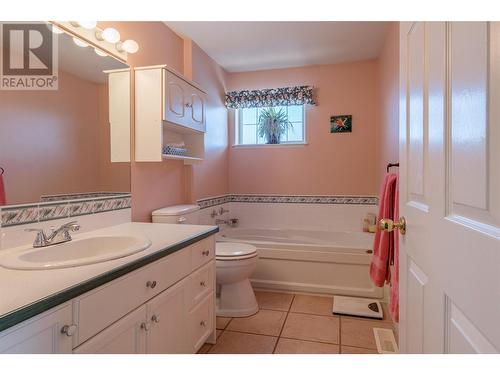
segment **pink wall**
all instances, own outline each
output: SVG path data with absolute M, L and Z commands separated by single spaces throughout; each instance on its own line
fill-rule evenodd
M 184 52 L 184 40 L 161 22 L 99 22 L 99 27 L 114 26 L 120 31 L 122 39 L 134 39 L 139 43 L 140 49 L 138 53 L 129 56 L 129 63 L 132 67 L 165 64 L 180 72 L 186 71 L 188 75 L 192 74 L 193 80 L 209 91 L 210 98 L 207 108 L 206 160 L 197 167 L 185 166 L 182 161 L 166 161 L 159 163 L 132 163 L 132 217 L 134 221 L 151 221 L 151 211 L 160 207 L 194 201 L 202 196 L 223 194 L 227 192 L 227 121 L 224 117 L 225 109 L 222 102 L 224 73 L 221 68 L 193 43 L 187 43 L 187 47 L 193 50 Z M 193 55 L 191 63 L 183 59 Z
M 99 143 L 108 131 L 107 114 L 103 107 L 107 105 L 107 97 L 103 100 L 100 92 L 107 92 L 106 86 L 87 81 L 60 70 L 59 75 L 59 89 L 55 91 L 0 91 L 0 164 L 6 170 L 4 178 L 6 188 L 7 204 L 19 204 L 39 201 L 40 195 L 108 190 L 130 191 L 129 165 L 120 166 L 109 163 L 100 164 L 104 156 L 109 153 L 109 142 Z M 103 168 L 114 178 L 103 179 Z
M 307 145 L 289 146 L 231 147 L 229 161 L 229 190 L 234 193 L 299 194 L 348 194 L 357 195 L 378 193 L 377 133 L 380 127 L 378 107 L 377 60 L 359 62 L 228 74 L 227 86 L 229 90 L 270 88 L 297 85 L 314 85 L 318 106 L 306 106 Z M 336 114 L 351 114 L 353 118 L 353 132 L 344 134 L 330 134 L 330 116 Z M 230 110 L 230 142 L 234 144 L 234 110 Z
M 206 106 L 206 117 L 207 131 L 205 135 L 205 160 L 199 164 L 193 165 L 190 183 L 190 201 L 194 202 L 201 198 L 229 193 L 228 165 L 229 161 L 228 142 L 228 112 L 225 106 L 224 99 L 225 89 L 224 84 L 226 72 L 200 48 L 192 42 L 192 65 L 193 81 L 197 82 L 208 94 Z
M 399 84 L 399 22 L 393 22 L 389 28 L 383 49 L 377 63 L 377 73 L 379 81 L 379 98 L 381 125 L 378 134 L 379 152 L 377 169 L 379 173 L 378 182 L 381 183 L 386 170 L 386 166 L 388 162 L 397 162 L 399 159 L 398 140 L 399 136 L 399 104 L 398 100 Z M 392 171 L 398 171 L 395 167 Z

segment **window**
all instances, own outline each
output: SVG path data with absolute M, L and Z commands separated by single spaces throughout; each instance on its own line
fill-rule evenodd
M 239 145 L 255 145 L 266 144 L 266 140 L 265 137 L 259 137 L 258 132 L 258 119 L 261 112 L 265 107 L 261 108 L 242 108 L 238 109 L 238 128 L 236 142 Z M 287 130 L 286 134 L 282 135 L 281 144 L 305 143 L 305 126 L 304 105 L 291 105 L 289 106 L 280 106 L 274 107 L 276 110 L 283 109 L 287 115 L 292 127 Z

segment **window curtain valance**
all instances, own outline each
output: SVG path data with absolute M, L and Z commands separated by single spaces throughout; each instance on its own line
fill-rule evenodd
M 288 87 L 272 89 L 252 90 L 234 91 L 226 93 L 225 98 L 226 107 L 236 109 L 238 108 L 265 107 L 291 105 L 299 105 L 306 104 L 315 105 L 312 86 L 296 86 L 294 87 Z

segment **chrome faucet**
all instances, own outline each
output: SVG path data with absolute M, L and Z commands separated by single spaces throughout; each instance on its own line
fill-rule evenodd
M 69 232 L 72 231 L 77 231 L 80 229 L 80 225 L 76 221 L 72 221 L 64 224 L 60 227 L 56 229 L 52 230 L 51 234 L 47 236 L 43 229 L 30 228 L 24 230 L 30 232 L 37 232 L 33 245 L 33 248 L 44 247 L 61 243 L 71 241 L 72 238 Z
M 215 224 L 218 225 L 225 224 L 231 227 L 235 227 L 238 226 L 239 220 L 240 219 L 234 218 L 226 220 L 221 219 L 217 219 L 215 220 Z

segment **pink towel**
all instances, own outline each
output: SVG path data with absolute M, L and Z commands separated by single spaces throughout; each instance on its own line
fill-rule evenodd
M 399 232 L 394 230 L 394 248 L 391 267 L 390 290 L 390 299 L 389 310 L 392 317 L 395 322 L 399 322 Z M 399 181 L 397 178 L 396 183 L 394 198 L 394 217 L 399 219 Z
M 4 184 L 3 179 L 3 175 L 4 174 L 0 173 L 0 206 L 6 204 L 6 198 Z
M 374 241 L 373 252 L 370 268 L 370 276 L 375 285 L 379 287 L 383 286 L 385 282 L 390 280 L 390 274 L 389 261 L 393 248 L 393 233 L 385 232 L 377 230 Z M 396 185 L 397 175 L 392 173 L 386 175 L 382 185 L 379 206 L 378 220 L 385 218 L 394 219 L 394 215 L 393 211 L 394 207 L 394 196 Z

